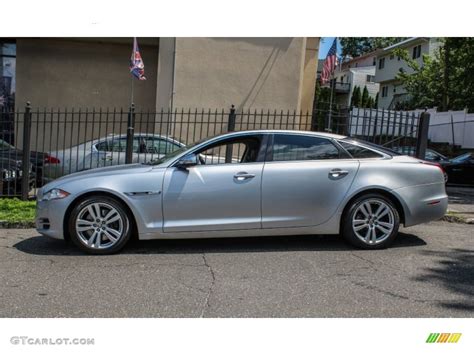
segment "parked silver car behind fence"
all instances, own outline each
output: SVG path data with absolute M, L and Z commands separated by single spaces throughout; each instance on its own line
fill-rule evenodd
M 55 158 L 44 164 L 44 177 L 48 182 L 64 175 L 95 168 L 125 164 L 126 156 L 126 134 L 111 134 L 111 135 L 90 141 L 64 149 L 50 152 L 50 156 Z M 132 162 L 136 163 L 141 162 L 146 162 L 163 156 L 185 145 L 174 139 L 162 135 L 147 133 L 135 133 L 133 141 L 132 158 Z

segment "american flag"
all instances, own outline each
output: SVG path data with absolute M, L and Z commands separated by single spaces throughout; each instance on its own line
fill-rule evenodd
M 138 39 L 134 38 L 132 56 L 131 54 L 130 66 L 130 70 L 131 74 L 135 76 L 137 79 L 142 80 L 146 80 L 146 77 L 144 75 L 144 63 L 141 56 L 138 46 L 137 40 Z
M 337 65 L 338 60 L 337 59 L 337 38 L 335 38 L 333 43 L 329 51 L 323 64 L 323 70 L 321 76 L 321 80 L 322 84 L 324 84 L 328 82 L 334 70 Z

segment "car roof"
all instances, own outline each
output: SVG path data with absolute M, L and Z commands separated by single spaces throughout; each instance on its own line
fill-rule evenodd
M 322 137 L 337 139 L 343 139 L 347 137 L 345 136 L 331 133 L 323 132 L 308 131 L 300 130 L 283 130 L 270 129 L 266 130 L 255 130 L 239 131 L 227 133 L 215 137 L 221 137 L 237 135 L 244 134 L 296 134 L 311 135 L 315 136 Z

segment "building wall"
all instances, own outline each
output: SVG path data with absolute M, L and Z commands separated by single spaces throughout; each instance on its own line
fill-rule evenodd
M 374 60 L 375 58 L 376 60 L 376 53 L 374 52 L 360 57 L 354 58 L 351 60 L 342 64 L 342 69 L 357 68 L 362 67 L 373 66 Z
M 306 112 L 312 112 L 314 99 L 316 78 L 317 78 L 317 71 L 319 51 L 319 46 L 320 38 L 316 37 L 306 38 L 306 47 L 304 60 L 303 75 L 302 87 L 300 88 L 301 92 L 301 100 L 300 107 L 301 111 Z
M 388 109 L 393 100 L 395 96 L 405 94 L 406 92 L 405 88 L 404 87 L 400 82 L 396 80 L 391 80 L 393 81 L 389 81 L 381 83 L 380 84 L 380 90 L 378 104 L 378 108 L 381 108 Z M 385 97 L 382 97 L 382 91 L 383 87 L 387 87 L 388 89 L 387 94 L 389 94 Z
M 351 69 L 353 76 L 353 87 L 359 86 L 363 92 L 364 87 L 367 87 L 370 96 L 375 99 L 376 96 L 379 91 L 379 84 L 374 82 L 367 81 L 367 75 L 375 76 L 375 67 L 367 67 L 355 69 Z
M 419 37 L 409 41 L 406 43 L 402 42 L 399 46 L 393 46 L 383 51 L 379 52 L 376 69 L 375 81 L 380 84 L 380 91 L 378 105 L 379 108 L 388 109 L 396 96 L 402 95 L 407 92 L 401 83 L 395 78 L 401 69 L 408 73 L 412 72 L 405 61 L 398 58 L 393 52 L 395 47 L 406 49 L 411 59 L 413 48 L 416 46 L 421 45 L 421 53 L 420 57 L 416 59 L 419 65 L 423 65 L 423 55 L 428 55 L 433 56 L 438 49 L 439 49 L 440 43 L 438 38 L 431 38 Z M 379 69 L 379 61 L 381 58 L 385 58 L 385 64 L 383 69 Z M 382 92 L 384 87 L 387 87 L 387 96 L 382 98 Z
M 372 82 L 367 81 L 367 75 L 375 75 L 375 66 L 363 66 L 365 67 L 350 68 L 345 69 L 336 72 L 334 76 L 335 76 L 337 83 L 341 83 L 341 78 L 343 83 L 350 83 L 350 89 L 348 93 L 337 94 L 337 103 L 344 106 L 349 106 L 351 97 L 355 87 L 359 86 L 362 92 L 365 86 L 366 86 L 371 97 L 375 98 L 379 90 L 380 85 L 378 83 Z
M 129 108 L 131 96 L 131 76 L 128 69 L 132 46 L 132 39 L 36 39 L 18 38 L 17 43 L 17 69 L 16 97 L 17 107 L 22 107 L 26 101 L 31 101 L 33 107 L 47 108 L 58 107 L 90 108 L 94 107 Z M 145 63 L 146 81 L 134 81 L 134 99 L 137 109 L 154 109 L 156 104 L 156 85 L 158 50 L 158 45 L 146 45 L 139 41 L 141 53 Z
M 376 81 L 379 82 L 394 80 L 400 69 L 402 69 L 407 72 L 412 72 L 405 61 L 399 58 L 393 54 L 393 50 L 388 50 L 380 53 L 377 58 Z M 419 64 L 422 64 L 422 60 L 423 54 L 430 54 L 430 43 L 428 39 L 421 38 L 408 44 L 402 47 L 408 51 L 410 58 L 411 58 L 413 46 L 421 45 L 421 56 L 417 59 L 416 59 Z M 381 58 L 385 58 L 385 64 L 383 69 L 379 69 L 379 62 Z
M 172 100 L 174 108 L 222 109 L 230 107 L 233 103 L 237 110 L 247 109 L 298 110 L 304 107 L 310 110 L 312 103 L 311 92 L 314 92 L 314 87 L 319 39 L 308 41 L 304 38 L 176 38 L 174 88 L 173 96 L 173 77 L 168 74 L 172 72 L 173 62 L 174 38 L 161 38 L 160 45 L 157 103 L 157 109 L 169 108 Z

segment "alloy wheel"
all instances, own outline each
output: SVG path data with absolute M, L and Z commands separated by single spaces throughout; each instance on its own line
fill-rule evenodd
M 393 211 L 391 206 L 384 201 L 379 199 L 369 199 L 360 203 L 359 205 L 353 214 L 352 221 L 352 228 L 357 238 L 366 244 L 372 245 L 381 243 L 390 236 L 395 226 L 395 220 Z
M 117 243 L 122 237 L 124 233 L 124 222 L 122 217 L 118 210 L 108 203 L 96 202 L 82 208 L 75 221 L 76 233 L 80 241 L 89 248 L 96 249 L 106 249 L 111 247 Z

